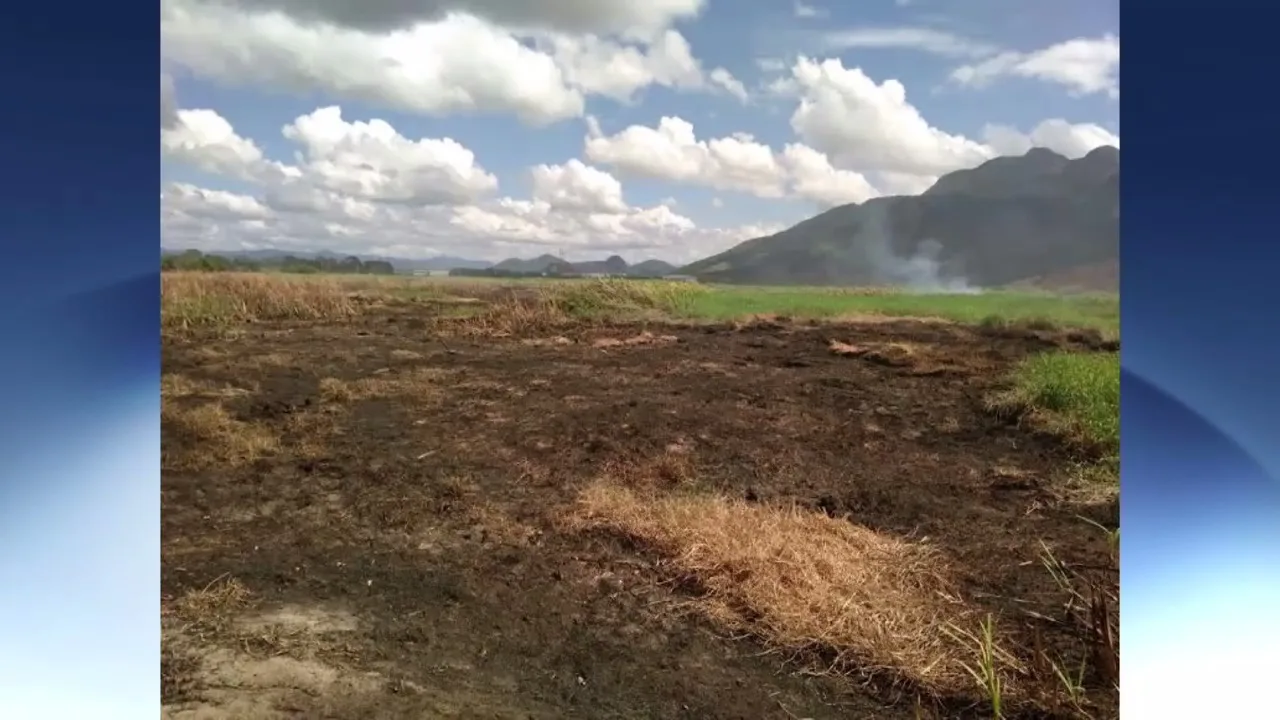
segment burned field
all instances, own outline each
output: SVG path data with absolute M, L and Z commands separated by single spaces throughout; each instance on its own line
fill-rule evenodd
M 193 331 L 165 337 L 162 386 L 164 703 L 169 718 L 866 718 L 1115 717 L 1114 614 L 1116 500 L 1088 479 L 1095 452 L 994 403 L 1018 362 L 1043 351 L 1114 352 L 1096 333 L 899 320 L 822 323 L 770 320 L 722 324 L 604 321 L 503 327 L 441 316 L 429 303 L 385 303 L 336 320 L 272 320 L 217 332 Z

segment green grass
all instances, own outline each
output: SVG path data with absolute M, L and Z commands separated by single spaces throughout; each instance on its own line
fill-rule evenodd
M 1119 323 L 1119 305 L 1117 296 L 1057 296 L 1045 294 L 990 292 L 978 294 L 915 294 L 886 291 L 873 293 L 812 288 L 801 289 L 716 287 L 711 291 L 692 296 L 677 311 L 686 317 L 726 320 L 752 315 L 772 314 L 796 317 L 832 318 L 844 315 L 863 314 L 897 316 L 931 317 L 976 324 L 996 319 L 1008 322 L 1041 321 L 1060 326 L 1093 328 L 1117 334 Z
M 1087 353 L 1053 352 L 1034 356 L 1023 362 L 1014 372 L 1014 388 L 1011 395 L 998 400 L 997 404 L 1016 405 L 1042 414 L 1049 424 L 1113 457 L 1119 452 L 1120 365 L 1118 353 Z

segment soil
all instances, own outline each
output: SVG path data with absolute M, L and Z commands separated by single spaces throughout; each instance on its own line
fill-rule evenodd
M 254 459 L 211 466 L 171 461 L 162 475 L 167 718 L 914 718 L 914 702 L 832 674 L 805 672 L 807 661 L 772 652 L 754 638 L 732 638 L 691 610 L 685 590 L 667 581 L 655 559 L 621 541 L 566 532 L 557 521 L 581 488 L 607 470 L 681 449 L 703 487 L 757 502 L 793 501 L 885 532 L 929 538 L 950 555 L 969 599 L 1064 647 L 1079 649 L 1051 617 L 1064 598 L 1037 558 L 1043 540 L 1069 563 L 1103 564 L 1106 539 L 1080 515 L 1114 526 L 1115 504 L 1080 505 L 1062 494 L 1065 472 L 1080 457 L 1058 440 L 986 413 L 981 405 L 1019 358 L 1054 347 L 1091 351 L 1106 345 L 1093 334 L 974 328 L 906 320 L 840 325 L 775 322 L 706 326 L 585 325 L 527 337 L 436 337 L 422 309 L 385 308 L 342 324 L 259 324 L 230 336 L 167 338 L 162 371 L 206 388 L 240 388 L 217 396 L 235 419 L 267 428 L 281 440 L 278 448 Z M 180 618 L 175 604 L 184 594 L 230 580 L 242 584 L 251 600 L 217 621 Z M 162 438 L 167 459 L 200 455 L 199 442 L 166 421 Z M 345 396 L 331 390 L 336 382 L 358 389 Z

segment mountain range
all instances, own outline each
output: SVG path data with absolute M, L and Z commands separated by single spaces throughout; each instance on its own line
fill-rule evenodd
M 1118 283 L 1119 243 L 1119 149 L 1102 146 L 1075 160 L 1038 147 L 1021 156 L 995 158 L 977 167 L 946 174 L 920 196 L 880 197 L 862 203 L 839 206 L 771 236 L 752 239 L 679 270 L 707 282 L 783 285 L 799 284 L 842 285 L 884 284 L 950 290 L 1032 283 L 1041 278 L 1072 277 L 1087 289 L 1113 291 Z
M 626 275 L 644 277 L 660 277 L 675 272 L 675 266 L 660 260 L 648 260 L 631 265 L 619 256 L 611 256 L 604 260 L 572 263 L 553 255 L 546 254 L 530 259 L 510 258 L 497 263 L 451 256 L 439 256 L 423 259 L 412 259 L 372 255 L 354 254 L 362 261 L 387 261 L 400 273 L 415 272 L 447 271 L 457 269 L 473 270 L 498 269 L 519 273 L 535 274 L 556 270 L 561 273 Z M 271 248 L 251 251 L 212 251 L 214 255 L 266 263 L 277 261 L 289 256 L 308 259 L 328 259 L 339 260 L 349 255 L 330 252 L 287 251 Z M 183 250 L 161 247 L 161 255 L 180 254 Z
M 677 270 L 675 266 L 660 260 L 648 260 L 630 266 L 621 256 L 613 255 L 602 261 L 585 261 L 572 263 L 553 255 L 546 254 L 530 259 L 511 258 L 495 264 L 492 269 L 524 274 L 545 273 L 572 274 L 600 274 L 647 277 L 659 277 L 671 274 Z
M 775 234 L 748 240 L 726 251 L 680 268 L 655 259 L 631 265 L 616 255 L 603 260 L 572 263 L 548 253 L 531 259 L 510 258 L 497 263 L 448 256 L 414 259 L 359 255 L 361 261 L 386 260 L 399 272 L 495 269 L 520 274 L 604 274 L 655 277 L 677 273 L 694 276 L 705 282 L 775 285 L 895 285 L 927 290 L 963 290 L 976 287 L 1033 286 L 1056 289 L 1117 290 L 1119 273 L 1119 149 L 1104 145 L 1075 160 L 1040 147 L 1021 155 L 995 158 L 977 167 L 944 174 L 922 195 L 886 197 L 836 207 Z M 341 254 L 293 252 L 271 249 L 218 254 L 262 261 L 277 260 L 288 255 L 312 258 L 342 258 Z

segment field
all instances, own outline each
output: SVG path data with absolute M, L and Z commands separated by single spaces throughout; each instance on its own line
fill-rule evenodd
M 887 291 L 731 288 L 640 282 L 521 284 L 166 273 L 163 288 L 162 468 L 163 698 L 165 718 L 1109 718 L 1118 716 L 1117 584 L 1118 314 L 1115 298 L 1016 295 L 908 296 Z

